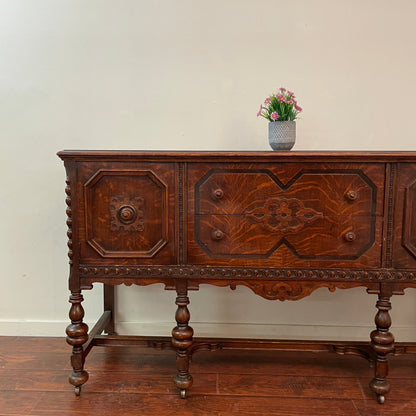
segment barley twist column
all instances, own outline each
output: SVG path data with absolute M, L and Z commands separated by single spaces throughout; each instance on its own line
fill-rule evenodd
M 193 341 L 193 329 L 188 324 L 190 318 L 190 314 L 187 306 L 189 303 L 189 299 L 187 295 L 187 281 L 181 281 L 176 283 L 177 296 L 175 304 L 178 306 L 175 317 L 177 325 L 172 331 L 172 346 L 176 349 L 177 373 L 174 379 L 175 384 L 180 390 L 182 399 L 186 397 L 186 389 L 191 387 L 193 381 L 192 377 L 189 373 L 189 365 L 190 357 L 188 351 Z
M 76 291 L 71 294 L 69 301 L 72 305 L 70 309 L 69 316 L 71 320 L 71 324 L 66 329 L 67 339 L 66 337 L 67 343 L 73 347 L 71 358 L 71 363 L 73 370 L 69 377 L 69 381 L 75 388 L 75 394 L 80 395 L 81 385 L 84 384 L 88 379 L 88 372 L 84 370 L 84 365 L 85 359 L 83 345 L 88 339 L 88 328 L 87 324 L 83 323 L 84 310 L 81 304 L 83 297 L 80 291 Z

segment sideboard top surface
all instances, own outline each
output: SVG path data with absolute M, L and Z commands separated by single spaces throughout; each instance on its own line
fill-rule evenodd
M 358 162 L 362 161 L 381 162 L 412 162 L 416 161 L 416 151 L 293 151 L 287 152 L 265 151 L 164 151 L 122 150 L 64 150 L 57 153 L 62 160 L 98 160 L 102 161 L 109 160 L 149 160 L 190 161 L 246 161 L 248 162 L 258 160 L 275 162 L 283 159 L 287 162 L 304 161 L 310 159 L 317 161 L 329 161 L 333 160 L 340 161 Z

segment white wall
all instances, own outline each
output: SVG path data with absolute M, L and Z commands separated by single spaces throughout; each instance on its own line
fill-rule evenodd
M 0 303 L 0 335 L 63 335 L 68 313 L 66 225 L 63 166 L 54 153 L 64 148 L 101 149 L 163 149 L 268 150 L 266 120 L 255 118 L 260 103 L 270 93 L 282 86 L 295 91 L 304 112 L 297 124 L 298 131 L 296 149 L 415 150 L 414 111 L 416 60 L 414 49 L 416 3 L 412 0 L 318 0 L 274 1 L 222 0 L 201 1 L 191 0 L 86 0 L 0 0 L 0 134 L 2 151 L 0 155 L 0 238 L 2 299 Z M 224 288 L 204 287 L 191 295 L 192 324 L 200 335 L 268 336 L 342 338 L 367 339 L 373 323 L 375 296 L 366 295 L 363 288 L 330 294 L 325 288 L 298 302 L 269 302 L 242 287 L 233 292 Z M 168 334 L 174 322 L 174 292 L 161 292 L 160 286 L 122 288 L 117 287 L 119 332 Z M 399 341 L 416 339 L 416 292 L 409 289 L 406 296 L 393 298 L 393 331 Z M 99 284 L 94 292 L 84 291 L 87 322 L 99 317 L 102 291 Z

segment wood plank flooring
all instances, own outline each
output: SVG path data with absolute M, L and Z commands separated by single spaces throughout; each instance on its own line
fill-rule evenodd
M 76 397 L 67 380 L 70 369 L 70 348 L 62 338 L 0 337 L 0 415 L 51 415 L 55 416 L 108 415 L 118 415 L 163 416 L 168 415 L 225 416 L 229 415 L 252 416 L 266 415 L 303 416 L 371 416 L 375 415 L 414 416 L 416 412 L 416 355 L 391 357 L 389 378 L 393 386 L 384 405 L 378 405 L 368 386 L 373 371 L 363 358 L 325 353 L 254 351 L 233 351 L 197 352 L 190 367 L 195 380 L 187 400 L 180 399 L 172 380 L 175 370 L 175 357 L 173 352 L 133 347 L 95 347 L 87 358 L 86 367 L 90 374 L 90 379 L 84 386 L 80 397 Z

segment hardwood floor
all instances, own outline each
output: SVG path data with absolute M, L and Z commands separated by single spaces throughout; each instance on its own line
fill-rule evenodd
M 392 357 L 389 378 L 393 386 L 384 406 L 377 404 L 368 386 L 373 371 L 363 358 L 325 353 L 231 351 L 199 352 L 194 356 L 190 371 L 194 376 L 194 384 L 186 400 L 180 399 L 171 379 L 176 372 L 174 352 L 132 347 L 94 347 L 87 359 L 86 368 L 90 374 L 90 379 L 84 386 L 80 397 L 76 397 L 67 380 L 70 369 L 69 357 L 71 349 L 62 338 L 0 337 L 0 415 L 51 415 L 55 416 L 106 415 L 138 415 L 142 416 L 189 415 L 209 415 L 224 416 L 228 415 L 255 416 L 261 415 L 310 416 L 364 416 L 381 415 L 408 416 L 416 414 L 416 355 Z

